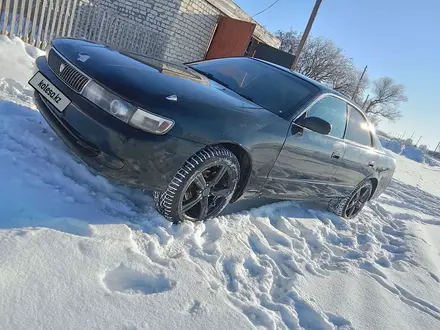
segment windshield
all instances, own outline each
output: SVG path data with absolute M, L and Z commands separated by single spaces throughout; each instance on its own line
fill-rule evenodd
M 196 63 L 190 66 L 196 71 L 221 84 L 247 99 L 263 107 L 272 112 L 281 116 L 285 115 L 295 109 L 319 90 L 316 86 L 290 73 L 258 61 L 246 58 L 229 58 Z

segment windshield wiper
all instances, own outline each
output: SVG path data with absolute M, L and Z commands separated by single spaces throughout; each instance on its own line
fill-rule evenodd
M 230 89 L 231 89 L 229 85 L 226 83 L 218 79 L 210 73 L 203 73 L 203 75 L 204 75 L 208 78 L 227 88 Z
M 214 81 L 223 86 L 229 89 L 231 89 L 229 85 L 226 83 L 220 80 L 213 75 L 214 74 L 204 72 L 200 70 L 196 69 L 192 67 L 191 68 L 191 69 L 201 74 L 209 79 Z
M 256 103 L 256 102 L 252 97 L 239 93 L 235 91 L 233 91 L 242 97 L 254 103 Z
M 214 81 L 225 87 L 229 89 L 235 93 L 248 100 L 252 102 L 257 104 L 253 98 L 249 96 L 242 94 L 233 89 L 226 83 L 220 80 L 213 75 L 214 74 L 204 72 L 204 71 L 196 69 L 192 67 L 191 68 L 191 69 L 203 75 L 209 79 Z

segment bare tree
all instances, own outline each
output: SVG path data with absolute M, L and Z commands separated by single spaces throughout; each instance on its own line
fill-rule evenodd
M 409 139 L 404 140 L 404 144 L 407 146 L 414 146 L 414 143 L 412 139 L 411 138 L 407 138 Z
M 417 148 L 419 149 L 426 152 L 427 150 L 428 152 L 428 148 L 427 145 L 421 144 L 423 145 L 421 145 Z
M 343 50 L 335 45 L 331 40 L 320 37 L 310 37 L 303 50 L 303 54 L 300 58 L 296 68 L 296 71 L 322 83 L 350 98 L 351 98 L 362 75 L 362 71 L 355 67 L 353 60 L 346 55 Z M 394 121 L 401 117 L 401 113 L 399 107 L 402 103 L 407 101 L 404 86 L 400 84 L 395 83 L 392 78 L 384 77 L 377 80 L 373 83 L 370 100 L 366 102 L 364 110 L 377 126 L 381 118 L 385 118 Z M 281 41 L 280 49 L 294 55 L 299 43 L 302 35 L 295 31 L 279 31 L 275 34 Z M 358 90 L 353 100 L 359 105 L 363 105 L 365 92 L 369 87 L 370 83 L 366 73 L 360 82 Z
M 361 79 L 362 74 L 362 70 L 356 69 L 352 63 L 346 65 L 344 70 L 335 75 L 330 83 L 328 83 L 330 87 L 339 92 L 347 96 L 347 97 L 351 97 L 355 91 L 356 86 L 359 82 L 359 87 L 357 92 L 354 98 L 354 102 L 362 106 L 363 100 L 363 96 L 368 87 L 370 83 L 367 72 Z
M 379 125 L 381 121 L 381 117 L 376 115 L 368 114 L 367 115 L 367 116 L 371 124 L 373 124 L 376 128 L 380 126 Z
M 342 49 L 338 47 L 330 40 L 319 37 L 310 37 L 297 64 L 296 71 L 322 83 L 347 96 L 351 97 L 361 76 L 361 71 L 354 66 L 352 59 L 346 56 Z M 302 37 L 297 31 L 289 31 L 287 32 L 279 31 L 275 34 L 281 41 L 280 49 L 289 53 L 294 54 Z M 369 83 L 367 74 L 365 75 L 361 82 L 357 96 L 362 96 Z
M 393 79 L 389 77 L 383 77 L 373 82 L 373 88 L 372 86 L 373 97 L 368 101 L 364 110 L 369 115 L 379 116 L 390 120 L 391 121 L 395 121 L 401 117 L 401 112 L 398 107 L 403 103 L 409 101 L 405 93 L 405 87 L 401 84 L 395 83 Z
M 288 53 L 293 54 L 295 53 L 295 51 L 299 44 L 301 36 L 298 32 L 294 31 L 289 31 L 285 32 L 280 30 L 275 33 L 275 34 L 277 38 L 281 41 L 280 49 Z

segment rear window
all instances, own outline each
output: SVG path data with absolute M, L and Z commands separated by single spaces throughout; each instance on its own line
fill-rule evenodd
M 316 86 L 292 74 L 281 69 L 275 68 L 270 65 L 254 60 L 246 58 L 230 58 L 201 62 L 191 65 L 193 69 L 203 74 L 209 78 L 227 87 L 242 96 L 265 108 L 270 111 L 283 117 L 291 112 L 320 90 Z

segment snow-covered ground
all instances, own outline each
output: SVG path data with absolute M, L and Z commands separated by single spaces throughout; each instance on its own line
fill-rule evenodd
M 420 163 L 426 164 L 430 166 L 440 166 L 440 162 L 427 154 L 422 150 L 414 146 L 405 145 L 398 140 L 394 139 L 390 139 L 382 136 L 380 139 L 383 146 L 388 149 L 397 154 L 402 155 L 409 159 L 413 160 Z
M 93 174 L 71 154 L 44 121 L 32 103 L 30 87 L 25 84 L 32 72 L 32 60 L 38 53 L 18 39 L 0 39 L 0 329 L 409 329 L 440 329 L 440 168 L 418 163 L 398 155 L 398 170 L 390 187 L 380 199 L 373 201 L 357 219 L 348 221 L 327 212 L 322 204 L 297 202 L 284 202 L 261 206 L 268 201 L 250 200 L 233 205 L 220 217 L 202 224 L 171 225 L 155 211 L 149 194 L 113 184 Z

